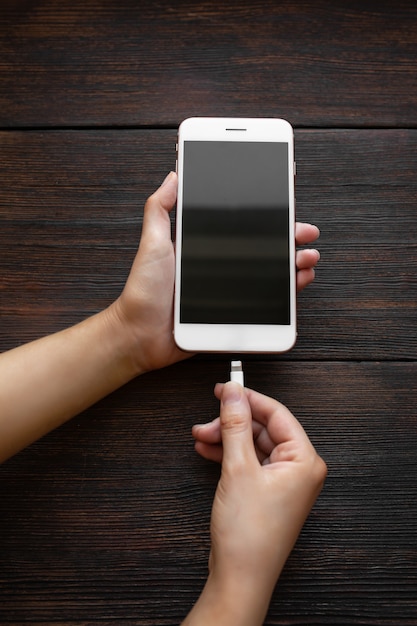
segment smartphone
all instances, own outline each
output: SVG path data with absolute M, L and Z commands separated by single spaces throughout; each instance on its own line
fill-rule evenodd
M 177 149 L 178 192 L 176 216 L 176 274 L 174 316 L 174 336 L 176 344 L 183 350 L 197 352 L 277 353 L 289 350 L 295 343 L 296 331 L 294 154 L 293 129 L 287 121 L 281 119 L 257 118 L 195 118 L 186 119 L 179 127 Z

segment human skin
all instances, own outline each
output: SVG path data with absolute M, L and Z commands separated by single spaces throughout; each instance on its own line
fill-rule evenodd
M 327 473 L 326 465 L 316 452 L 301 425 L 287 408 L 275 400 L 249 389 L 243 389 L 237 382 L 216 386 L 215 393 L 220 400 L 220 417 L 208 424 L 194 426 L 193 431 L 197 451 L 205 458 L 222 462 L 221 476 L 214 499 L 211 521 L 211 549 L 207 582 L 197 602 L 185 620 L 182 626 L 257 626 L 263 623 L 274 587 L 304 523 L 321 489 Z
M 254 626 L 262 623 L 276 581 L 324 478 L 324 469 L 302 428 L 287 409 L 272 399 L 232 384 L 216 386 L 215 394 L 221 401 L 220 418 L 208 425 L 195 427 L 196 449 L 205 457 L 222 462 L 222 472 L 213 507 L 212 520 L 212 547 L 207 584 L 184 624 Z M 140 245 L 125 286 L 119 298 L 103 311 L 70 328 L 0 354 L 0 462 L 4 460 L 140 374 L 167 366 L 191 356 L 176 347 L 172 333 L 172 314 L 175 264 L 169 213 L 175 204 L 177 188 L 177 175 L 171 172 L 161 186 L 146 202 Z M 297 251 L 297 289 L 301 290 L 314 279 L 314 267 L 319 259 L 318 250 Z M 296 244 L 303 245 L 313 242 L 320 233 L 314 225 L 296 223 Z M 265 529 L 270 535 L 265 541 Z
M 177 191 L 177 175 L 172 171 L 157 191 L 148 198 L 144 211 L 144 219 L 140 244 L 125 286 L 119 298 L 106 309 L 76 325 L 62 331 L 16 348 L 0 355 L 0 463 L 9 457 L 140 374 L 167 366 L 191 356 L 176 347 L 172 333 L 172 315 L 175 266 L 175 257 L 169 213 L 175 204 Z M 314 279 L 314 267 L 320 257 L 316 249 L 297 251 L 297 288 L 302 289 Z M 304 245 L 315 240 L 319 233 L 317 227 L 307 224 L 296 224 L 296 244 Z

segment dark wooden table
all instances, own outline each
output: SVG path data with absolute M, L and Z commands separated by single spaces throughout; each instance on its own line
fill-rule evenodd
M 191 115 L 285 117 L 296 127 L 298 219 L 319 224 L 321 259 L 315 283 L 299 296 L 299 340 L 294 350 L 280 358 L 245 360 L 247 385 L 283 400 L 298 416 L 329 468 L 329 478 L 278 584 L 266 624 L 417 625 L 416 211 L 417 185 L 417 6 L 415 1 L 312 2 L 221 0 L 3 0 L 0 9 L 0 342 L 2 351 L 79 321 L 110 303 L 122 289 L 140 237 L 143 202 L 175 164 L 175 139 L 178 122 Z M 0 467 L 0 625 L 178 625 L 198 596 L 206 575 L 211 504 L 219 469 L 194 454 L 190 426 L 218 414 L 212 385 L 228 376 L 228 358 L 199 358 L 137 379 Z

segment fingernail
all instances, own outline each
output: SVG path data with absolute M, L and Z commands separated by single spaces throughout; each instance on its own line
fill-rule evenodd
M 196 424 L 192 426 L 192 430 L 198 430 L 206 428 L 209 425 L 207 424 Z
M 243 390 L 242 386 L 238 383 L 234 382 L 227 382 L 224 386 L 222 393 L 221 400 L 222 404 L 225 405 L 239 403 L 241 402 L 243 394 Z

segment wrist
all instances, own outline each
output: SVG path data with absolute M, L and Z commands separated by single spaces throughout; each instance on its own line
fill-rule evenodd
M 110 353 L 114 362 L 114 367 L 118 369 L 120 378 L 120 386 L 128 382 L 145 371 L 137 357 L 137 352 L 136 348 L 138 340 L 128 320 L 124 318 L 123 314 L 117 300 L 97 315 L 102 318 L 104 332 L 102 341 L 106 341 Z
M 192 353 L 185 353 L 176 346 L 173 336 L 171 316 L 153 310 L 153 306 L 147 311 L 145 305 L 134 306 L 131 302 L 126 305 L 126 299 L 123 294 L 104 311 L 108 318 L 109 325 L 112 329 L 113 340 L 121 354 L 130 379 L 147 372 L 163 368 L 190 357 Z
M 259 584 L 259 578 L 255 575 L 249 578 L 240 576 L 232 577 L 218 577 L 211 572 L 208 577 L 204 588 L 197 602 L 184 622 L 182 626 L 231 626 L 262 626 L 267 612 L 274 585 L 265 587 Z

